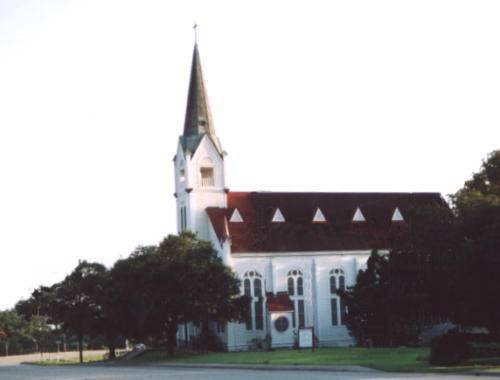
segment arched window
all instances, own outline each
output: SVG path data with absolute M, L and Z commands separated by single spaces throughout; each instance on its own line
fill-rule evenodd
M 331 318 L 331 322 L 333 326 L 343 325 L 344 323 L 347 312 L 347 309 L 338 295 L 338 290 L 345 290 L 345 272 L 341 269 L 337 268 L 331 270 L 329 280 L 330 284 Z
M 335 276 L 330 276 L 330 293 L 332 294 L 336 294 L 337 291 L 336 278 Z
M 288 293 L 294 305 L 294 310 L 292 318 L 292 324 L 294 328 L 297 326 L 300 328 L 305 326 L 305 309 L 304 300 L 303 277 L 303 273 L 299 270 L 292 270 L 288 272 L 287 284 L 288 286 Z
M 259 298 L 262 297 L 262 282 L 260 278 L 255 278 L 254 281 L 254 296 Z
M 288 292 L 289 296 L 293 296 L 295 293 L 294 285 L 294 281 L 293 277 L 288 277 Z
M 250 298 L 250 303 L 245 321 L 246 329 L 250 330 L 254 329 L 259 330 L 263 330 L 264 326 L 264 289 L 262 276 L 256 271 L 249 271 L 244 274 L 243 289 L 244 295 Z
M 299 296 L 303 296 L 303 279 L 300 275 L 298 278 L 297 276 L 297 295 Z
M 244 294 L 245 296 L 250 298 L 252 297 L 251 292 L 251 284 L 250 279 L 246 278 L 244 280 Z M 246 329 L 251 331 L 252 327 L 252 320 L 251 307 L 247 310 L 247 314 L 245 319 Z

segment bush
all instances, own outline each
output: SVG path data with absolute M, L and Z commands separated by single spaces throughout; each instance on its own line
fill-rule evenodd
M 470 357 L 471 352 L 469 344 L 466 337 L 456 332 L 449 332 L 433 340 L 431 347 L 431 352 L 429 360 L 430 365 L 437 366 L 452 366 L 465 363 Z
M 198 336 L 191 336 L 189 343 L 190 348 L 196 351 L 201 352 L 221 352 L 225 349 L 224 345 L 219 338 L 210 332 L 206 332 Z
M 471 346 L 471 357 L 476 358 L 483 358 L 500 357 L 500 343 L 473 343 Z
M 265 338 L 255 338 L 253 339 L 248 342 L 248 347 L 249 351 L 267 351 L 271 350 L 272 342 L 271 336 L 268 333 Z

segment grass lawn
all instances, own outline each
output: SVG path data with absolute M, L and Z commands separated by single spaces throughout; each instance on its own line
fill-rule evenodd
M 31 362 L 27 362 L 26 364 L 32 364 L 45 366 L 62 365 L 71 365 L 80 364 L 78 356 L 73 358 L 67 358 L 56 360 L 58 359 L 48 359 Z M 103 362 L 103 355 L 84 355 L 83 360 L 84 363 L 99 362 Z
M 148 352 L 132 361 L 137 364 L 146 363 L 162 363 L 233 364 L 259 364 L 292 365 L 357 365 L 392 372 L 461 372 L 470 370 L 487 369 L 500 365 L 500 358 L 473 360 L 468 365 L 457 367 L 430 367 L 426 361 L 429 354 L 429 348 L 322 348 L 314 351 L 308 350 L 279 350 L 268 352 L 246 352 L 224 353 L 192 354 L 178 354 L 173 358 L 168 358 L 165 352 Z

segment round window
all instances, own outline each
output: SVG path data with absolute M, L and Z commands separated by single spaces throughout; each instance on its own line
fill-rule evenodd
M 289 325 L 289 322 L 287 318 L 283 316 L 281 317 L 279 317 L 275 322 L 275 329 L 279 332 L 284 332 L 288 329 Z

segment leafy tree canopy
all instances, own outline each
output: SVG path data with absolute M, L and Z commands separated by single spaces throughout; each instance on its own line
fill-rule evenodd
M 19 354 L 29 352 L 42 350 L 47 344 L 50 333 L 50 329 L 47 323 L 47 318 L 42 316 L 36 316 L 28 321 L 24 317 L 13 310 L 0 311 L 0 340 L 3 344 L 5 354 Z
M 456 208 L 459 213 L 463 213 L 467 211 L 471 208 L 483 205 L 500 206 L 500 150 L 490 153 L 478 172 L 473 174 L 471 179 L 465 182 L 463 188 L 458 191 L 453 197 Z
M 454 264 L 456 260 L 456 249 L 460 241 L 460 235 L 452 213 L 444 201 L 423 206 L 407 211 L 407 224 L 396 233 L 392 242 L 392 248 L 387 255 L 374 251 L 368 260 L 366 269 L 359 272 L 355 286 L 341 294 L 349 311 L 346 319 L 346 323 L 351 333 L 361 343 L 368 343 L 379 346 L 415 344 L 423 328 L 443 318 L 448 318 L 455 306 L 452 296 L 453 282 L 457 280 L 454 274 Z
M 117 262 L 110 273 L 117 290 L 116 296 L 122 306 L 122 320 L 129 328 L 129 335 L 141 338 L 149 336 L 166 336 L 170 353 L 172 354 L 175 347 L 175 337 L 178 325 L 186 322 L 205 323 L 210 319 L 222 322 L 242 318 L 245 307 L 244 300 L 240 297 L 239 281 L 230 269 L 224 265 L 209 242 L 198 240 L 193 233 L 184 233 L 179 236 L 170 235 L 162 241 L 158 247 L 140 247 L 128 258 Z
M 497 150 L 488 155 L 478 172 L 474 174 L 452 198 L 456 214 L 459 218 L 465 240 L 461 250 L 464 256 L 463 261 L 459 263 L 461 281 L 456 281 L 456 288 L 458 303 L 456 321 L 463 324 L 488 327 L 491 333 L 495 335 L 500 335 L 500 305 L 497 298 L 500 291 L 500 152 Z

